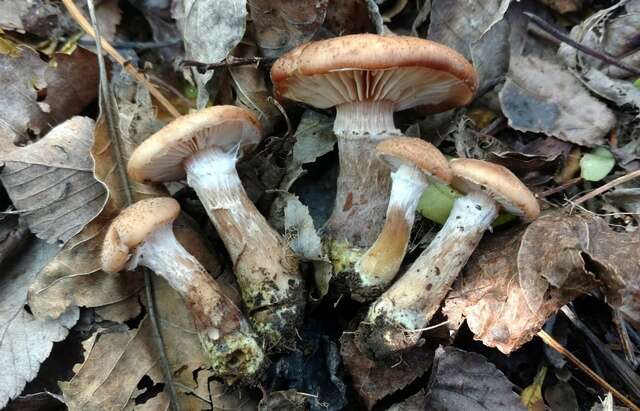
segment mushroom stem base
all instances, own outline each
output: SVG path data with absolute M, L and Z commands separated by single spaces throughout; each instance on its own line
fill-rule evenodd
M 229 383 L 254 380 L 265 364 L 266 358 L 253 333 L 238 307 L 225 295 L 220 287 L 192 255 L 186 251 L 174 236 L 171 225 L 169 224 L 153 233 L 138 249 L 132 259 L 131 265 L 144 265 L 163 278 L 181 295 L 192 314 L 206 358 L 216 374 Z
M 498 207 L 495 201 L 485 193 L 477 192 L 456 199 L 449 218 L 432 242 L 421 254 L 402 277 L 371 305 L 366 318 L 358 328 L 356 341 L 362 351 L 376 357 L 384 357 L 394 352 L 414 346 L 419 339 L 421 329 L 425 328 L 484 234 L 498 214 Z
M 187 177 L 188 184 L 193 187 L 225 245 L 233 262 L 234 270 L 248 317 L 257 332 L 264 340 L 269 350 L 277 350 L 286 346 L 292 346 L 295 339 L 295 330 L 301 321 L 303 316 L 305 296 L 304 285 L 298 266 L 297 259 L 284 240 L 268 223 L 248 197 L 235 168 L 236 152 L 226 152 L 215 147 L 195 153 L 186 163 Z

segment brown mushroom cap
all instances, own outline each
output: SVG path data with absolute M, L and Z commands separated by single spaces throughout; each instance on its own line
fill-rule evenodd
M 228 151 L 239 146 L 241 154 L 245 154 L 255 147 L 262 139 L 262 132 L 261 125 L 252 113 L 245 109 L 234 106 L 214 106 L 178 118 L 154 134 L 137 147 L 130 159 L 128 165 L 128 172 L 131 178 L 140 181 L 171 181 L 183 178 L 185 174 L 183 161 L 193 154 L 204 149 L 216 146 Z
M 131 255 L 131 251 L 140 245 L 149 236 L 154 232 L 165 225 L 173 222 L 180 212 L 180 207 L 177 201 L 170 197 L 158 197 L 139 201 L 123 210 L 112 222 L 107 231 L 103 244 L 101 256 L 102 270 L 109 272 L 119 272 L 124 268 Z
M 401 36 L 382 36 L 371 34 L 355 34 L 303 44 L 280 57 L 272 67 L 271 74 L 276 96 L 306 103 L 319 108 L 326 108 L 354 101 L 386 100 L 395 102 L 397 111 L 421 105 L 433 113 L 464 105 L 470 102 L 478 86 L 478 78 L 475 69 L 461 54 L 443 45 L 415 37 Z
M 506 210 L 512 214 L 528 220 L 534 220 L 540 213 L 540 207 L 533 193 L 509 170 L 503 166 L 485 161 L 473 159 L 452 159 L 449 164 L 454 176 L 452 184 L 455 188 L 463 192 L 483 191 L 488 194 Z
M 402 164 L 407 164 L 414 165 L 427 175 L 440 181 L 446 184 L 451 183 L 452 175 L 448 161 L 444 155 L 433 145 L 425 141 L 418 138 L 404 137 L 398 137 L 385 140 L 376 146 L 376 151 L 392 168 L 396 169 Z

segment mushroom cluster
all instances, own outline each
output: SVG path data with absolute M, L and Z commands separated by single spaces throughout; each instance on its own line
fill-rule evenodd
M 418 106 L 434 113 L 470 103 L 478 84 L 475 69 L 458 53 L 442 45 L 412 37 L 360 34 L 307 43 L 289 52 L 274 63 L 271 73 L 276 95 L 323 108 L 336 107 L 334 131 L 338 139 L 339 171 L 334 209 L 323 230 L 325 245 L 333 262 L 335 287 L 359 302 L 372 301 L 364 320 L 356 327 L 356 345 L 367 357 L 380 358 L 418 345 L 422 331 L 440 305 L 457 276 L 501 209 L 531 221 L 541 212 L 534 195 L 505 167 L 480 160 L 446 158 L 436 147 L 418 138 L 404 137 L 394 124 L 394 112 Z M 173 235 L 172 223 L 180 211 L 178 203 L 170 197 L 141 200 L 122 211 L 108 229 L 102 246 L 102 269 L 116 273 L 143 265 L 164 278 L 183 298 L 192 313 L 205 355 L 217 376 L 228 382 L 255 382 L 268 361 L 267 355 L 295 345 L 295 335 L 305 313 L 306 288 L 296 257 L 281 234 L 274 230 L 249 198 L 236 169 L 236 163 L 262 141 L 261 123 L 247 110 L 233 106 L 214 106 L 180 117 L 137 146 L 128 164 L 129 177 L 140 182 L 165 182 L 185 179 L 197 195 L 230 256 L 242 299 L 242 311 L 192 255 L 187 252 Z M 418 202 L 430 183 L 448 184 L 465 194 L 455 200 L 450 216 L 433 241 L 402 274 Z
M 338 140 L 339 171 L 334 209 L 324 229 L 327 246 L 336 272 L 336 281 L 357 300 L 376 296 L 369 291 L 362 292 L 362 278 L 351 267 L 376 240 L 384 224 L 391 186 L 390 170 L 377 154 L 375 148 L 381 141 L 402 135 L 394 124 L 393 112 L 419 106 L 430 112 L 440 112 L 469 103 L 477 89 L 478 79 L 474 68 L 461 54 L 443 45 L 415 37 L 355 34 L 304 44 L 279 58 L 272 67 L 271 74 L 276 96 L 301 102 L 320 108 L 336 107 L 336 117 L 333 128 Z

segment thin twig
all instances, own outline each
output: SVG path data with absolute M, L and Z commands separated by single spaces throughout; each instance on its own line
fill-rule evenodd
M 559 40 L 591 56 L 627 71 L 636 76 L 640 76 L 640 69 L 637 68 L 620 61 L 613 56 L 603 51 L 599 51 L 575 41 L 569 36 L 562 32 L 551 24 L 539 17 L 529 12 L 522 13 L 532 20 L 530 21 Z
M 636 170 L 613 180 L 608 183 L 601 186 L 571 202 L 572 205 L 578 205 L 583 203 L 609 190 L 614 187 L 629 181 L 638 177 L 640 177 L 640 170 Z
M 241 66 L 246 65 L 255 65 L 257 66 L 267 59 L 255 56 L 251 57 L 241 57 L 229 56 L 224 60 L 217 63 L 205 63 L 197 61 L 191 60 L 184 60 L 179 64 L 186 67 L 194 67 L 198 72 L 202 74 L 208 70 L 213 70 L 218 68 L 229 67 Z
M 116 124 L 116 115 L 112 109 L 114 105 L 108 83 L 102 50 L 105 41 L 96 41 L 96 49 L 99 68 L 101 112 L 104 114 L 114 153 L 117 159 L 124 159 L 124 152 L 118 126 Z M 181 411 L 168 360 L 165 353 L 164 344 L 158 322 L 154 304 L 153 281 L 149 270 L 143 269 L 148 312 L 151 320 L 161 365 L 165 380 L 168 387 L 171 409 L 175 411 Z M 120 161 L 116 161 L 116 171 L 121 181 L 127 205 L 131 205 L 134 201 L 126 171 Z M 92 24 L 92 32 L 95 28 L 95 38 L 101 40 L 100 30 L 95 15 L 93 0 L 86 0 Z
M 592 370 L 558 342 L 556 340 L 543 330 L 540 330 L 537 334 L 544 342 L 559 353 L 566 357 L 572 364 L 581 370 L 595 382 L 603 388 L 611 393 L 625 405 L 634 411 L 640 411 L 640 408 Z
M 180 117 L 180 113 L 162 93 L 151 83 L 114 48 L 106 40 L 101 38 L 100 42 L 103 49 L 119 64 L 147 89 L 152 96 L 174 117 Z M 95 39 L 96 35 L 93 28 L 72 0 L 61 0 L 71 16 L 85 32 Z
M 535 195 L 539 198 L 544 198 L 563 191 L 568 188 L 577 184 L 582 181 L 582 177 L 575 177 L 558 186 L 544 191 Z
M 178 45 L 182 43 L 181 39 L 176 38 L 165 41 L 151 42 L 121 41 L 110 43 L 116 49 L 139 49 L 137 50 L 155 49 L 169 47 Z M 77 42 L 82 45 L 95 46 L 95 39 L 81 39 Z

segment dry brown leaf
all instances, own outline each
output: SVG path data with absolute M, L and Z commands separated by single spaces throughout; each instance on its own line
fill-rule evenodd
M 521 131 L 541 132 L 565 141 L 590 147 L 604 143 L 604 137 L 615 124 L 616 118 L 608 107 L 590 95 L 577 79 L 557 64 L 534 57 L 517 57 L 513 56 L 510 61 L 509 71 L 506 82 L 499 94 L 501 107 L 511 127 Z
M 433 352 L 427 348 L 421 347 L 410 350 L 398 358 L 394 357 L 383 361 L 374 361 L 368 358 L 358 350 L 355 343 L 354 334 L 345 334 L 341 338 L 341 355 L 346 369 L 353 379 L 355 389 L 360 395 L 369 409 L 373 407 L 377 401 L 403 388 L 422 375 L 430 368 L 433 358 Z
M 638 280 L 640 273 L 640 235 L 636 233 L 619 233 L 612 230 L 601 218 L 590 214 L 568 215 L 562 211 L 554 211 L 544 215 L 527 227 L 508 231 L 485 238 L 466 266 L 461 282 L 447 297 L 444 310 L 451 321 L 458 324 L 464 316 L 475 337 L 486 345 L 496 347 L 504 353 L 509 353 L 531 339 L 542 327 L 547 318 L 572 299 L 599 286 L 605 294 L 608 303 L 622 312 L 633 322 L 640 324 L 640 288 Z
M 457 411 L 461 410 L 470 411 L 498 410 L 505 411 L 523 411 L 527 409 L 521 404 L 520 397 L 513 391 L 513 384 L 505 377 L 503 373 L 481 355 L 473 352 L 468 352 L 452 347 L 445 347 L 436 349 L 434 365 L 427 395 L 427 405 L 425 409 L 437 411 Z
M 254 0 L 249 3 L 250 14 L 255 28 L 256 40 L 264 56 L 268 58 L 276 58 L 292 48 L 310 40 L 323 23 L 327 12 L 328 0 Z
M 138 328 L 124 332 L 98 331 L 87 344 L 85 360 L 71 381 L 60 384 L 65 401 L 71 410 L 120 410 L 125 408 L 135 396 L 142 394 L 136 390 L 141 377 L 147 375 L 156 383 L 163 382 L 158 355 L 149 318 L 145 317 Z M 199 339 L 191 316 L 183 301 L 165 281 L 159 279 L 156 283 L 156 299 L 164 303 L 157 307 L 161 330 L 166 346 L 172 349 L 165 350 L 176 381 L 190 390 L 195 390 L 202 381 L 194 381 L 194 371 L 206 368 Z M 166 403 L 156 409 L 164 409 Z
M 8 54 L 0 54 L 0 87 L 3 91 L 0 95 L 0 129 L 16 142 L 23 143 L 29 141 L 32 136 L 39 136 L 57 124 L 80 112 L 89 103 L 96 98 L 98 87 L 98 72 L 95 54 L 78 47 L 71 55 L 56 53 L 53 60 L 48 64 L 40 59 L 36 51 L 24 46 L 18 46 L 19 54 L 16 58 Z
M 581 9 L 583 5 L 583 0 L 539 0 L 544 4 L 562 14 L 573 12 L 575 12 Z
M 14 150 L 2 158 L 4 165 L 0 178 L 18 212 L 33 233 L 37 236 L 50 242 L 66 242 L 76 234 L 100 212 L 105 204 L 107 196 L 104 186 L 94 178 L 92 161 L 89 152 L 93 142 L 93 121 L 85 117 L 74 117 L 55 127 L 41 140 L 25 147 Z

